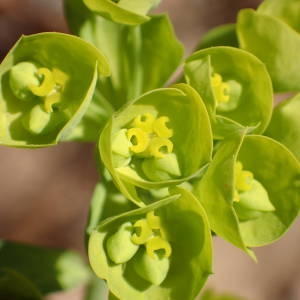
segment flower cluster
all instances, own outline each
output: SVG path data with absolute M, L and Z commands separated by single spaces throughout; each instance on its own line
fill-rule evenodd
M 245 10 L 240 13 L 236 26 L 218 28 L 208 34 L 195 52 L 185 60 L 179 82 L 166 87 L 165 83 L 182 61 L 183 49 L 175 34 L 167 16 L 149 16 L 148 11 L 157 4 L 157 0 L 120 1 L 102 0 L 65 0 L 70 27 L 81 38 L 57 33 L 45 33 L 21 38 L 1 64 L 0 71 L 1 82 L 0 91 L 3 100 L 0 104 L 0 144 L 21 147 L 43 147 L 67 140 L 91 141 L 97 144 L 97 163 L 102 176 L 93 196 L 87 227 L 88 254 L 91 267 L 97 276 L 105 281 L 111 294 L 121 300 L 142 299 L 194 300 L 212 271 L 212 232 L 236 246 L 255 259 L 253 248 L 274 242 L 285 233 L 299 214 L 300 143 L 299 118 L 300 96 L 296 96 L 273 110 L 273 86 L 276 91 L 300 90 L 299 68 L 297 64 L 299 37 L 299 23 L 291 7 L 298 6 L 298 0 L 265 0 L 257 11 Z M 265 40 L 276 50 L 271 56 Z M 294 47 L 290 55 L 284 40 Z M 223 42 L 229 34 L 230 41 Z
M 170 264 L 170 258 L 172 250 L 171 246 L 167 240 L 162 228 L 161 219 L 157 216 L 155 216 L 153 211 L 146 214 L 146 218 L 139 219 L 132 224 L 131 222 L 126 222 L 121 225 L 116 232 L 109 237 L 106 242 L 106 248 L 108 256 L 114 263 L 119 264 L 126 263 L 130 261 L 133 263 L 133 267 L 139 276 L 155 285 L 161 284 L 167 275 Z M 119 251 L 121 247 L 123 250 Z

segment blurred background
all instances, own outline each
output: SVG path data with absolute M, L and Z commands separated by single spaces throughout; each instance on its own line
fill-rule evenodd
M 90 199 L 94 185 L 98 179 L 94 161 L 94 146 L 89 144 L 65 143 L 52 148 L 33 150 L 29 150 L 0 147 L 0 238 L 37 244 L 45 246 L 66 247 L 74 249 L 84 254 L 83 233 Z M 278 243 L 255 250 L 259 261 L 257 265 L 240 251 L 220 239 L 215 238 L 214 272 L 206 285 L 219 291 L 233 293 L 249 300 L 300 300 L 300 265 L 299 261 L 300 245 L 300 220 L 297 221 L 289 232 Z M 186 46 L 188 54 L 208 29 L 220 24 L 234 22 L 239 9 L 246 7 L 255 7 L 262 1 L 254 0 L 163 0 L 159 10 L 168 12 L 174 24 L 177 35 Z M 62 0 L 0 0 L 0 51 L 1 59 L 21 35 L 45 31 L 56 31 L 69 32 L 64 19 Z M 48 300 L 83 300 L 83 286 L 67 292 L 49 295 Z

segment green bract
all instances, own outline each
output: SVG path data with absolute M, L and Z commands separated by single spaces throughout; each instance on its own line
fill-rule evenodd
M 299 65 L 299 60 L 300 34 L 299 36 L 300 23 L 299 19 L 300 15 L 300 4 L 298 0 L 269 0 L 263 2 L 260 7 L 256 11 L 249 9 L 241 10 L 238 17 L 237 26 L 237 31 L 240 47 L 254 54 L 265 63 L 273 82 L 274 90 L 278 92 L 289 91 L 299 91 L 300 84 Z
M 148 11 L 154 6 L 160 2 L 160 0 L 82 0 L 89 9 L 98 14 L 115 22 L 125 24 L 132 25 L 136 25 L 147 21 L 150 19 L 147 15 Z
M 282 143 L 290 149 L 300 162 L 300 120 L 299 116 L 300 108 L 300 94 L 298 94 L 282 102 L 277 106 L 274 109 L 271 121 L 265 133 L 265 135 L 269 136 Z
M 102 55 L 92 46 L 79 38 L 65 34 L 57 33 L 42 33 L 29 36 L 23 36 L 10 51 L 0 66 L 1 86 L 0 92 L 2 100 L 0 106 L 1 115 L 0 126 L 0 143 L 5 145 L 23 147 L 38 147 L 52 145 L 65 138 L 79 121 L 86 109 L 91 99 L 95 86 L 98 72 L 107 76 L 109 72 L 108 64 Z
M 225 46 L 238 47 L 238 39 L 236 33 L 236 24 L 224 24 L 213 28 L 206 33 L 201 39 L 200 43 L 199 44 L 196 48 L 196 50 L 198 50 L 210 47 L 221 46 Z
M 211 237 L 206 216 L 200 204 L 189 192 L 176 188 L 173 195 L 148 206 L 104 220 L 91 234 L 89 242 L 89 258 L 92 267 L 97 276 L 106 280 L 110 291 L 118 298 L 123 300 L 140 299 L 158 300 L 163 299 L 194 299 L 211 272 Z M 113 253 L 118 246 L 117 256 L 122 255 L 121 261 Z
M 117 186 L 124 194 L 128 198 L 140 205 L 142 204 L 136 195 L 134 185 L 151 190 L 181 183 L 198 174 L 210 160 L 212 148 L 212 139 L 209 119 L 204 105 L 200 97 L 195 90 L 185 84 L 179 84 L 169 88 L 154 90 L 143 95 L 129 104 L 114 115 L 102 132 L 99 145 L 101 158 L 104 164 L 111 174 Z
M 211 119 L 214 137 L 218 139 L 242 128 L 242 126 L 252 127 L 253 133 L 260 133 L 264 131 L 270 119 L 272 110 L 272 87 L 270 79 L 264 65 L 254 56 L 242 50 L 230 47 L 213 47 L 196 52 L 187 59 L 185 66 L 185 74 L 188 83 L 196 89 L 203 98 Z
M 300 203 L 299 191 L 300 165 L 291 153 L 283 146 L 272 139 L 261 136 L 245 136 L 241 134 L 223 141 L 219 147 L 210 166 L 201 181 L 196 184 L 194 191 L 206 210 L 212 230 L 220 236 L 251 254 L 248 248 L 268 244 L 278 239 L 290 226 L 299 213 Z

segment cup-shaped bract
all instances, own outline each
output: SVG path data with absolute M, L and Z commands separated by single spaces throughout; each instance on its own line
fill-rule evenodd
M 160 2 L 160 0 L 83 0 L 84 4 L 92 11 L 106 18 L 115 22 L 130 25 L 136 25 L 147 21 L 151 18 L 147 14 L 150 9 Z
M 281 144 L 267 137 L 255 135 L 245 136 L 241 134 L 223 141 L 216 153 L 211 164 L 201 181 L 195 184 L 194 193 L 203 205 L 208 215 L 212 230 L 218 235 L 245 251 L 252 256 L 254 255 L 249 248 L 265 245 L 275 241 L 288 229 L 299 213 L 300 203 L 300 187 L 299 183 L 300 169 L 299 163 L 291 153 Z
M 164 88 L 151 91 L 138 98 L 119 111 L 114 114 L 102 132 L 99 145 L 101 159 L 111 174 L 117 186 L 126 197 L 134 201 L 139 205 L 139 199 L 130 192 L 136 186 L 146 189 L 156 189 L 181 183 L 199 174 L 211 159 L 212 143 L 212 137 L 208 114 L 200 97 L 194 89 L 185 84 L 179 84 L 169 88 Z
M 1 87 L 0 91 L 2 100 L 0 106 L 0 136 L 1 144 L 19 147 L 41 147 L 56 144 L 59 140 L 63 140 L 82 117 L 92 97 L 98 74 L 109 75 L 109 68 L 106 60 L 96 48 L 79 38 L 70 35 L 59 33 L 42 33 L 21 37 L 2 62 L 0 66 Z
M 250 9 L 244 9 L 239 12 L 237 23 L 237 31 L 240 47 L 252 53 L 265 63 L 273 82 L 274 90 L 278 92 L 291 91 L 299 91 L 300 83 L 300 76 L 298 71 L 300 60 L 299 50 L 300 44 L 300 4 L 298 0 L 266 0 L 258 7 L 257 11 Z
M 280 142 L 289 148 L 300 162 L 300 120 L 299 116 L 300 108 L 300 94 L 296 94 L 296 95 L 288 99 L 283 101 L 278 105 L 274 108 L 271 120 L 269 125 L 264 134 Z
M 111 293 L 121 300 L 140 299 L 150 300 L 168 299 L 172 300 L 179 299 L 194 300 L 204 283 L 211 272 L 211 252 L 212 248 L 211 237 L 206 215 L 201 205 L 191 193 L 175 187 L 173 195 L 158 201 L 146 207 L 137 209 L 105 220 L 91 233 L 89 241 L 89 258 L 91 266 L 97 276 L 105 280 Z M 108 253 L 113 249 L 113 243 L 119 244 L 118 239 L 125 241 L 119 251 L 128 254 L 124 261 L 124 254 L 121 263 L 115 261 L 115 257 Z M 139 249 L 134 253 L 132 245 L 136 245 Z M 120 238 L 121 231 L 125 234 Z M 127 238 L 130 231 L 131 239 Z
M 262 133 L 268 124 L 271 116 L 272 108 L 272 86 L 270 78 L 263 63 L 258 60 L 255 56 L 240 49 L 223 46 L 218 46 L 198 51 L 193 54 L 186 60 L 185 67 L 185 74 L 187 82 L 197 90 L 203 99 L 211 118 L 214 138 L 219 139 L 237 130 L 240 130 L 242 126 L 252 127 L 252 133 Z

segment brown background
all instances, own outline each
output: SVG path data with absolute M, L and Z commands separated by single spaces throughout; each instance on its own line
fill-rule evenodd
M 98 178 L 94 163 L 94 146 L 87 144 L 65 143 L 52 148 L 33 150 L 15 149 L 0 147 L 0 237 L 15 240 L 49 246 L 70 247 L 76 249 L 84 254 L 83 241 L 83 232 L 90 198 L 94 185 Z M 300 243 L 300 220 L 280 242 L 255 250 L 260 263 L 256 264 L 238 250 L 219 239 L 215 239 L 214 269 L 215 275 L 211 275 L 208 285 L 220 291 L 233 292 L 250 300 L 300 300 L 300 267 L 299 263 Z M 203 33 L 213 26 L 228 22 L 234 22 L 238 9 L 245 7 L 255 7 L 262 1 L 222 0 L 163 0 L 159 10 L 169 12 L 179 38 L 190 51 L 197 43 Z M 44 31 L 68 31 L 64 20 L 61 0 L 0 0 L 0 54 L 2 58 L 20 35 Z M 84 288 L 80 287 L 66 293 L 54 294 L 48 297 L 52 300 L 81 300 Z

